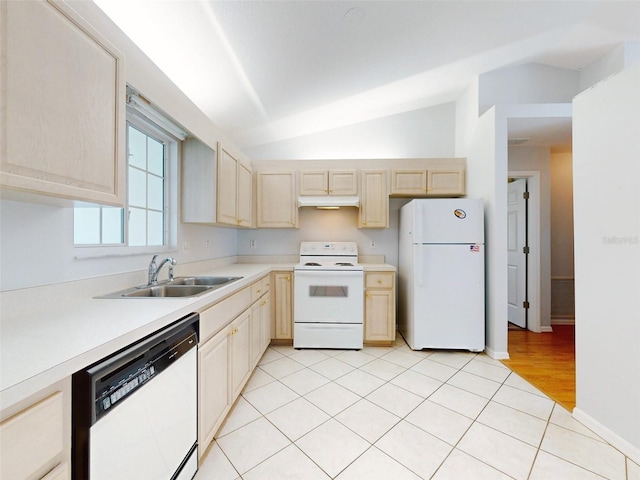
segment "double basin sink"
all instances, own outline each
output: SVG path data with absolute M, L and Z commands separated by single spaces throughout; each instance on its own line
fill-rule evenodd
M 239 280 L 244 277 L 227 277 L 205 276 L 191 276 L 187 277 L 178 277 L 173 280 L 153 285 L 134 287 L 109 294 L 97 298 L 165 298 L 188 297 L 195 297 L 224 286 Z

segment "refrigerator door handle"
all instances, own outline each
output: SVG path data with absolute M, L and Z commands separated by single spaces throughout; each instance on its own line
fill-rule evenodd
M 425 266 L 423 262 L 423 255 L 424 245 L 414 245 L 415 251 L 415 259 L 416 261 L 415 265 L 417 265 L 416 272 L 416 279 L 418 287 L 422 287 L 424 283 L 424 274 Z

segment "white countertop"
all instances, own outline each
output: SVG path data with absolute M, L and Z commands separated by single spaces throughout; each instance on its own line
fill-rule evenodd
M 260 263 L 235 263 L 215 268 L 210 271 L 198 272 L 198 275 L 239 276 L 244 278 L 225 286 L 194 298 L 154 298 L 112 299 L 82 298 L 73 302 L 45 308 L 24 314 L 3 315 L 0 324 L 0 407 L 5 408 L 93 363 L 192 312 L 201 312 L 210 305 L 247 286 L 273 270 L 292 270 L 293 264 L 279 265 Z M 365 264 L 365 270 L 395 271 L 395 267 L 385 264 Z

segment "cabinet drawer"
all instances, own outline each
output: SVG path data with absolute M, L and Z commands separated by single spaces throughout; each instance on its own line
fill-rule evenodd
M 267 276 L 255 282 L 251 286 L 251 303 L 253 303 L 259 299 L 268 289 L 269 282 L 268 280 L 268 276 Z
M 251 295 L 252 291 L 251 287 L 247 287 L 228 298 L 216 304 L 200 313 L 200 343 L 205 341 L 234 319 L 239 314 L 250 306 L 252 297 Z
M 366 273 L 365 276 L 365 288 L 382 288 L 389 289 L 393 288 L 394 280 L 394 273 Z
M 63 450 L 63 392 L 57 392 L 52 395 L 8 419 L 0 424 L 0 452 L 2 452 L 2 461 L 0 465 L 0 478 L 7 479 L 18 479 L 31 478 L 36 475 L 40 476 L 59 463 Z

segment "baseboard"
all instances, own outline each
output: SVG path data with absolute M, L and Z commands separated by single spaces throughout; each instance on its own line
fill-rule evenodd
M 591 430 L 615 448 L 619 450 L 626 456 L 634 462 L 640 465 L 640 449 L 601 424 L 583 411 L 576 407 L 573 410 L 572 414 L 574 418 Z
M 552 315 L 551 320 L 551 325 L 575 325 L 575 318 L 573 317 L 553 317 Z
M 510 358 L 508 352 L 497 352 L 493 350 L 487 346 L 485 346 L 485 353 L 490 357 L 493 359 L 498 360 L 507 360 Z
M 540 333 L 552 333 L 553 331 L 553 330 L 552 326 L 541 326 L 540 329 Z

